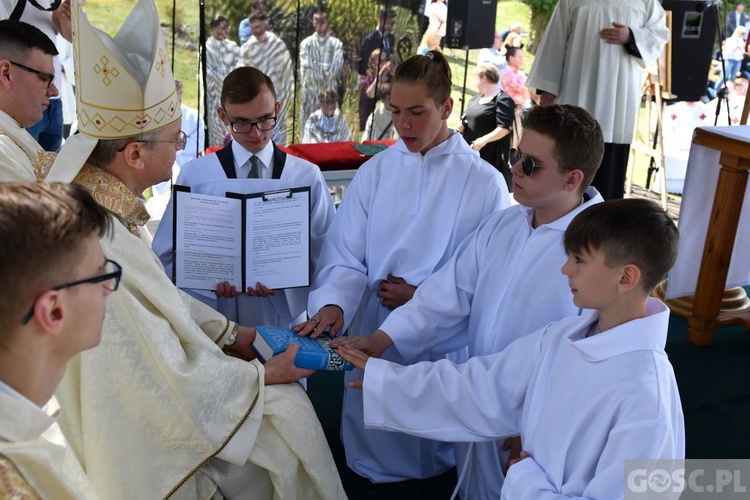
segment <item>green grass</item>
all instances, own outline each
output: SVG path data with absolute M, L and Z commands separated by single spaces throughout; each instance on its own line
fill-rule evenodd
M 455 128 L 459 125 L 464 85 L 464 78 L 467 71 L 469 76 L 466 80 L 465 103 L 476 93 L 472 76 L 479 50 L 469 50 L 468 65 L 465 50 L 446 51 L 446 55 L 450 63 L 453 74 L 453 85 L 452 96 L 455 102 L 454 111 L 448 122 L 450 127 Z M 137 0 L 98 0 L 85 3 L 85 9 L 92 24 L 113 36 L 115 36 L 123 21 L 135 4 Z M 197 107 L 198 82 L 199 72 L 198 68 L 197 51 L 186 48 L 184 43 L 178 43 L 175 52 L 174 75 L 184 83 L 184 102 L 192 107 Z M 499 0 L 497 7 L 496 28 L 501 31 L 505 29 L 513 22 L 521 22 L 525 33 L 529 33 L 531 12 L 527 5 L 517 0 Z M 197 28 L 199 17 L 198 2 L 179 1 L 177 5 L 177 26 L 191 34 L 187 36 L 197 41 Z M 167 44 L 171 48 L 171 40 L 172 4 L 171 0 L 155 0 L 162 25 L 167 26 L 164 30 Z M 357 94 L 356 81 L 353 81 L 347 93 L 345 108 L 350 110 L 348 120 L 357 138 Z M 634 184 L 641 186 L 645 186 L 649 158 L 639 154 L 635 164 Z M 534 55 L 526 52 L 522 68 L 528 73 L 533 63 Z M 408 19 L 408 14 L 400 11 L 399 18 Z M 236 35 L 236 27 L 233 27 L 232 36 Z M 644 122 L 643 116 L 639 119 Z M 646 129 L 643 123 L 642 130 Z

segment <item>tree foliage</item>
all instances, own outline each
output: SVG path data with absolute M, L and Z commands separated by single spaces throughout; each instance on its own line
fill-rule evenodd
M 534 54 L 546 27 L 550 19 L 558 0 L 522 0 L 525 4 L 529 6 L 531 10 L 531 43 L 529 49 Z

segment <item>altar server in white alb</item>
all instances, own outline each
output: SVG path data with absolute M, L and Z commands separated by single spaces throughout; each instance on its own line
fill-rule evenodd
M 510 205 L 507 187 L 497 171 L 472 151 L 460 135 L 446 126 L 452 110 L 450 69 L 447 60 L 438 52 L 431 52 L 426 56 L 414 56 L 398 66 L 392 88 L 391 101 L 392 119 L 401 139 L 362 165 L 348 187 L 324 243 L 308 307 L 312 319 L 296 328 L 302 334 L 319 335 L 328 328 L 334 336 L 349 327 L 349 335 L 369 335 L 395 310 L 409 301 L 417 288 L 450 257 L 459 244 L 489 215 Z M 454 458 L 450 444 L 364 429 L 361 392 L 345 390 L 342 421 L 342 437 L 348 465 L 357 473 L 376 482 L 390 482 L 438 475 L 453 466 Z M 447 339 L 409 361 L 439 359 L 451 353 L 460 356 L 461 345 Z M 392 350 L 390 359 L 402 363 L 407 360 Z M 348 374 L 346 379 L 361 378 L 361 373 Z
M 422 283 L 411 300 L 388 317 L 373 335 L 340 340 L 335 343 L 348 342 L 370 354 L 412 363 L 441 345 L 467 346 L 470 358 L 500 352 L 518 338 L 559 319 L 579 314 L 579 309 L 573 302 L 569 287 L 559 272 L 566 259 L 562 244 L 564 231 L 574 216 L 589 206 L 603 201 L 596 190 L 588 187 L 600 162 L 603 149 L 601 129 L 589 112 L 574 106 L 536 106 L 528 113 L 519 149 L 511 151 L 514 197 L 520 204 L 488 217 L 475 232 L 465 239 L 445 265 Z M 457 443 L 455 449 L 462 498 L 499 499 L 503 480 L 501 459 L 498 449 L 505 443 L 501 442 Z
M 592 184 L 607 199 L 623 197 L 628 156 L 641 99 L 643 69 L 658 58 L 669 37 L 664 10 L 659 0 L 560 0 L 556 6 L 538 49 L 526 85 L 540 92 L 543 105 L 553 102 L 580 106 L 592 113 L 601 125 L 606 145 L 602 164 Z
M 364 387 L 365 420 L 368 427 L 406 432 L 425 437 L 466 442 L 496 439 L 521 433 L 523 452 L 512 462 L 501 494 L 504 499 L 622 498 L 625 492 L 625 472 L 628 460 L 685 458 L 684 418 L 673 369 L 664 351 L 670 309 L 649 294 L 674 263 L 677 251 L 678 231 L 667 213 L 651 201 L 641 199 L 612 200 L 589 207 L 574 218 L 565 234 L 564 247 L 569 256 L 562 270 L 569 283 L 576 305 L 592 311 L 552 323 L 519 339 L 497 354 L 473 358 L 459 366 L 445 360 L 402 367 L 343 347 L 340 351 L 345 357 L 365 368 Z M 460 498 L 486 498 L 479 494 Z
M 230 129 L 233 139 L 231 143 L 215 153 L 201 157 L 185 165 L 178 176 L 176 184 L 191 187 L 191 192 L 217 195 L 233 189 L 237 192 L 253 192 L 299 187 L 311 187 L 310 235 L 311 239 L 311 270 L 316 265 L 325 234 L 333 219 L 334 213 L 333 201 L 321 172 L 317 166 L 307 161 L 285 153 L 271 140 L 282 104 L 277 100 L 273 82 L 267 75 L 252 67 L 240 67 L 231 72 L 223 82 L 219 115 Z M 225 282 L 216 291 L 184 290 L 230 318 L 244 325 L 276 325 L 291 326 L 293 320 L 306 311 L 309 287 L 283 290 L 272 290 L 259 283 L 252 283 L 244 293 Z M 168 276 L 172 277 L 173 257 L 173 204 L 170 200 L 151 246 L 160 259 Z M 229 186 L 226 179 L 231 179 L 234 187 Z M 259 167 L 253 172 L 253 162 Z
M 94 347 L 100 342 L 106 297 L 117 287 L 122 271 L 118 264 L 105 258 L 98 238 L 105 236 L 110 223 L 109 216 L 82 187 L 66 184 L 16 183 L 0 183 L 0 386 L 0 499 L 90 499 L 98 498 L 71 449 L 67 445 L 57 423 L 59 412 L 53 394 L 64 373 L 69 359 L 84 350 Z
M 317 107 L 318 93 L 322 90 L 335 89 L 344 61 L 343 43 L 337 38 L 328 34 L 330 24 L 326 13 L 320 9 L 313 14 L 312 21 L 315 32 L 300 43 L 299 52 L 300 72 L 302 91 L 302 101 L 300 119 L 300 123 L 304 124 Z
M 119 262 L 125 271 L 118 292 L 109 297 L 101 344 L 72 361 L 57 393 L 64 411 L 61 426 L 98 493 L 108 500 L 140 498 L 341 498 L 345 497 L 326 440 L 308 397 L 295 381 L 312 373 L 292 365 L 297 346 L 263 364 L 251 358 L 255 330 L 237 325 L 219 313 L 179 291 L 167 278 L 159 261 L 142 237 L 141 228 L 148 219 L 141 194 L 151 185 L 169 179 L 177 150 L 186 144 L 180 129 L 179 105 L 153 0 L 139 0 L 114 40 L 89 24 L 78 2 L 73 2 L 77 80 L 80 134 L 68 139 L 46 179 L 69 180 L 88 189 L 98 203 L 107 209 L 113 222 L 113 238 L 101 242 L 107 256 Z M 106 83 L 97 65 L 104 59 L 117 78 Z
M 294 67 L 288 50 L 283 40 L 275 34 L 267 30 L 268 20 L 265 14 L 251 14 L 249 18 L 249 25 L 252 31 L 252 36 L 241 46 L 240 53 L 242 66 L 253 66 L 269 76 L 274 85 L 281 108 L 277 115 L 277 124 L 274 133 L 274 141 L 284 147 L 291 138 L 287 131 L 292 119 L 287 120 L 288 112 L 294 101 Z

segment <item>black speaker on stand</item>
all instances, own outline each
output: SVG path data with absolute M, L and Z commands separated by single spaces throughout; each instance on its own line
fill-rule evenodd
M 709 2 L 704 2 L 680 0 L 663 0 L 662 5 L 665 10 L 672 12 L 672 27 L 670 36 L 671 56 L 671 64 L 669 70 L 671 74 L 670 89 L 671 93 L 677 96 L 678 101 L 699 101 L 706 93 L 709 69 L 711 64 L 717 31 L 717 23 L 715 19 L 715 6 L 707 9 Z
M 492 47 L 494 41 L 495 23 L 497 4 L 497 0 L 449 0 L 448 5 L 447 25 L 445 41 L 445 47 L 459 49 L 477 49 Z
M 461 100 L 461 116 L 464 108 L 469 56 L 469 50 L 492 47 L 494 40 L 497 0 L 448 0 L 447 28 L 444 43 L 446 48 L 457 49 L 464 49 L 466 53 L 463 88 Z

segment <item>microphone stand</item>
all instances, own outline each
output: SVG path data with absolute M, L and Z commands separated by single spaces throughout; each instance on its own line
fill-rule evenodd
M 725 59 L 723 53 L 724 36 L 721 30 L 720 20 L 718 10 L 718 6 L 714 4 L 709 7 L 709 9 L 713 9 L 716 27 L 717 38 L 719 42 L 719 50 L 722 51 L 721 64 L 721 68 L 723 79 L 722 87 L 717 92 L 717 102 L 715 114 L 714 126 L 717 125 L 721 109 L 721 104 L 723 100 L 726 106 L 728 126 L 729 124 L 731 127 L 730 107 L 729 109 L 727 81 L 729 77 L 726 73 Z

